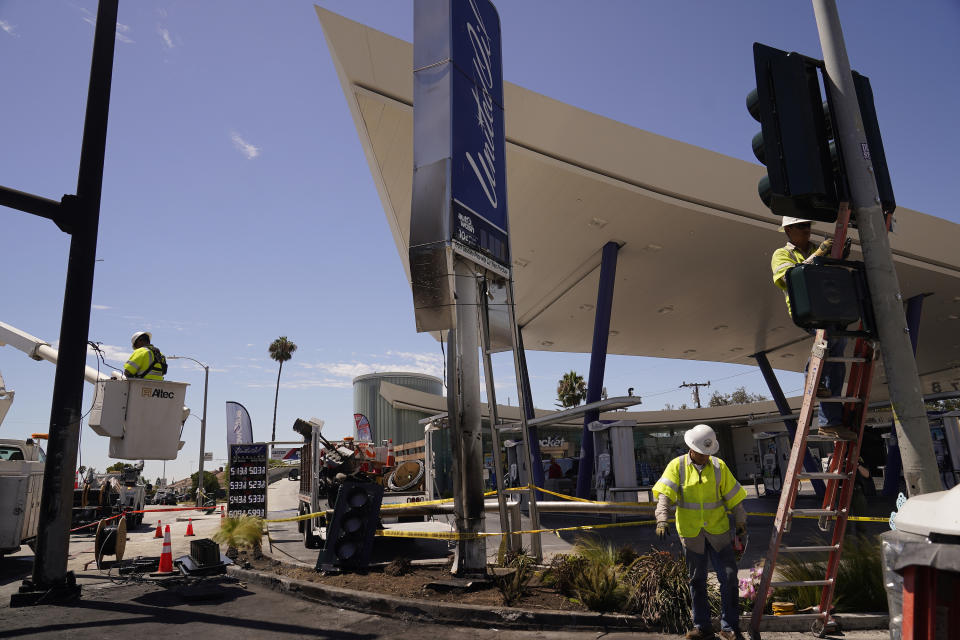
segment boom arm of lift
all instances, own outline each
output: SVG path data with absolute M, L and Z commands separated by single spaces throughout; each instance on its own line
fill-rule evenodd
M 38 361 L 43 360 L 56 364 L 58 357 L 58 351 L 47 342 L 0 321 L 0 346 L 8 345 L 25 353 L 30 358 Z M 110 376 L 99 372 L 93 368 L 86 365 L 84 375 L 86 381 L 94 384 L 102 380 L 109 380 Z
M 35 360 L 44 360 L 57 364 L 57 350 L 50 346 L 48 342 L 10 325 L 0 321 L 0 347 L 8 345 L 25 353 L 29 357 Z M 108 375 L 88 366 L 84 368 L 83 376 L 86 381 L 101 388 L 103 384 L 117 385 L 122 383 L 112 381 L 116 378 L 122 378 L 121 374 Z M 191 410 L 184 406 L 180 419 L 180 425 L 186 422 Z M 107 435 L 102 429 L 98 430 L 91 415 L 90 426 L 101 435 Z M 108 434 L 123 439 L 124 434 L 119 432 Z M 128 458 L 126 455 L 115 455 L 111 453 L 110 457 Z M 9 395 L 9 400 L 13 399 L 13 392 L 4 392 Z M 186 389 L 186 385 L 181 383 L 169 383 L 179 385 Z M 130 384 L 143 384 L 138 381 L 131 381 Z M 0 422 L 2 422 L 2 415 L 6 411 L 0 411 Z M 173 459 L 175 452 L 172 457 L 156 458 L 159 459 Z M 116 438 L 111 438 L 111 449 Z M 150 456 L 137 455 L 138 459 Z M 5 397 L 0 392 L 0 401 Z M 176 414 L 170 418 L 176 419 Z M 184 446 L 180 441 L 179 446 Z M 10 404 L 7 400 L 6 405 Z

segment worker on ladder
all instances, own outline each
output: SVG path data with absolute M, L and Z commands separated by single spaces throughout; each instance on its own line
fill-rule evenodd
M 706 424 L 698 424 L 683 435 L 689 451 L 668 463 L 662 476 L 652 488 L 656 501 L 656 536 L 663 541 L 668 535 L 668 518 L 670 506 L 676 505 L 675 521 L 689 572 L 694 628 L 685 635 L 688 640 L 707 640 L 715 637 L 712 628 L 710 607 L 707 596 L 708 559 L 712 562 L 720 586 L 721 600 L 721 637 L 725 640 L 739 640 L 743 638 L 739 628 L 739 586 L 737 574 L 737 560 L 733 546 L 728 513 L 733 513 L 737 534 L 742 540 L 745 536 L 747 515 L 742 503 L 747 494 L 724 462 L 715 456 L 720 447 L 714 430 Z
M 162 381 L 167 370 L 166 359 L 157 347 L 151 344 L 152 336 L 150 332 L 144 331 L 137 331 L 131 338 L 131 343 L 134 350 L 124 365 L 124 375 L 128 378 L 138 378 L 156 381 Z
M 811 263 L 816 257 L 830 257 L 834 240 L 827 238 L 816 247 L 811 241 L 811 220 L 786 216 L 783 216 L 780 229 L 786 233 L 788 240 L 786 245 L 774 251 L 771 262 L 774 284 L 784 292 L 788 313 L 791 314 L 791 304 L 787 290 L 786 274 L 789 269 L 803 263 Z M 837 436 L 846 439 L 852 439 L 856 436 L 851 430 L 843 425 L 843 406 L 840 402 L 820 403 L 818 419 L 820 434 Z M 838 397 L 841 393 L 846 372 L 844 362 L 825 362 L 817 391 L 817 397 L 822 398 Z M 827 356 L 833 358 L 843 357 L 846 344 L 846 338 L 827 336 Z M 849 253 L 849 240 L 844 249 L 844 259 Z

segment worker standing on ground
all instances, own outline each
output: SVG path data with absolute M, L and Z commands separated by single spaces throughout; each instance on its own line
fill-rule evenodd
M 135 378 L 158 381 L 162 381 L 167 370 L 166 360 L 161 351 L 151 344 L 152 336 L 150 332 L 138 331 L 131 337 L 131 343 L 134 350 L 124 365 L 124 375 L 128 378 Z
M 771 266 L 774 284 L 784 292 L 788 313 L 791 314 L 791 302 L 787 291 L 786 274 L 789 269 L 800 264 L 809 264 L 817 257 L 829 257 L 833 246 L 833 239 L 826 239 L 817 246 L 811 243 L 811 221 L 805 219 L 783 216 L 781 228 L 786 234 L 788 239 L 786 245 L 774 251 L 771 261 Z M 842 424 L 843 404 L 838 402 L 822 402 L 819 407 L 818 426 L 821 433 L 847 438 L 854 438 L 855 434 Z M 828 398 L 841 395 L 845 374 L 845 364 L 841 362 L 823 362 L 820 380 L 816 393 L 818 398 Z M 827 337 L 827 357 L 843 357 L 846 344 L 844 337 Z M 849 251 L 849 243 L 844 250 L 844 259 Z
M 657 537 L 663 541 L 669 533 L 668 519 L 670 506 L 676 505 L 676 528 L 681 541 L 689 573 L 694 628 L 685 635 L 688 640 L 706 640 L 714 638 L 707 592 L 708 558 L 712 563 L 720 586 L 721 600 L 721 639 L 738 640 L 743 638 L 739 628 L 739 613 L 737 565 L 728 515 L 732 511 L 738 536 L 745 536 L 747 515 L 742 503 L 747 494 L 723 461 L 715 456 L 720 448 L 714 430 L 706 424 L 700 424 L 687 431 L 684 436 L 689 452 L 670 461 L 652 490 L 658 505 L 655 512 Z

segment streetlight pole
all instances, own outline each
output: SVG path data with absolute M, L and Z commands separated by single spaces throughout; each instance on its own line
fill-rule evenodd
M 205 373 L 204 378 L 204 394 L 201 424 L 200 447 L 198 477 L 198 491 L 196 497 L 196 504 L 197 508 L 202 507 L 202 503 L 201 496 L 203 492 L 204 472 L 204 457 L 207 405 L 209 372 L 209 366 L 191 357 L 183 356 L 169 356 L 169 359 L 186 359 L 191 361 L 202 367 Z
M 835 100 L 837 121 L 834 125 L 838 131 L 851 194 L 851 207 L 856 216 L 858 230 L 880 343 L 901 454 L 908 496 L 939 491 L 942 486 L 937 470 L 931 433 L 923 400 L 916 362 L 904 314 L 903 303 L 875 179 L 835 0 L 812 0 L 823 52 L 826 74 L 824 81 Z

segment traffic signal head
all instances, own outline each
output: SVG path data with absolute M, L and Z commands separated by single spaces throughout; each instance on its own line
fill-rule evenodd
M 852 73 L 865 135 L 868 146 L 868 151 L 873 168 L 882 210 L 886 214 L 890 214 L 896 209 L 896 204 L 876 114 L 873 94 L 869 78 L 854 71 Z
M 775 214 L 831 222 L 836 221 L 838 205 L 838 179 L 831 160 L 827 118 L 823 107 L 816 62 L 795 53 L 788 53 L 755 42 L 754 57 L 757 86 L 747 97 L 747 108 L 751 115 L 761 123 L 762 131 L 753 137 L 752 144 L 756 158 L 768 168 L 768 175 L 757 184 L 760 198 Z
M 329 570 L 333 568 L 362 568 L 369 564 L 375 534 L 380 522 L 379 517 L 383 493 L 383 487 L 372 482 L 344 481 L 337 495 L 333 515 L 328 526 L 325 545 L 318 558 L 317 571 Z

